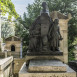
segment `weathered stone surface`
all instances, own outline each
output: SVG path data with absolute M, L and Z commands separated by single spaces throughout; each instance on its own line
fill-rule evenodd
M 0 59 L 0 77 L 10 77 L 10 75 L 13 76 L 13 68 L 12 64 L 13 60 L 13 57 L 7 57 L 9 58 Z
M 58 60 L 59 60 L 63 62 L 64 62 L 64 60 L 63 55 L 55 55 L 57 56 L 51 55 L 40 55 L 36 56 L 26 56 L 26 61 L 33 60 L 31 59 L 36 60 L 41 59 L 39 60 L 44 59 L 49 60 L 47 59 L 51 60 L 55 60 L 53 59 Z
M 44 55 L 49 55 L 62 56 L 63 54 L 63 52 L 57 51 L 53 52 L 53 51 L 42 52 L 44 51 L 40 52 L 31 52 L 27 51 L 27 55 L 32 56 L 36 56 L 34 55 L 39 56 L 37 55 L 41 56 L 39 55 L 44 56 L 42 55 L 46 56 Z
M 20 59 L 22 58 L 14 58 L 14 73 L 18 73 L 21 67 L 25 61 L 25 58 Z
M 44 72 L 54 72 L 54 71 L 58 72 L 62 71 L 60 72 L 65 72 L 67 70 L 66 65 L 67 64 L 63 64 L 61 61 L 57 60 L 30 60 L 29 66 L 28 69 L 29 72 L 41 72 L 39 71 Z
M 6 65 L 7 66 L 13 61 L 13 57 L 7 57 L 9 58 L 1 59 L 0 60 L 0 71 L 4 69 L 5 67 L 6 69 Z
M 67 40 L 68 37 L 67 38 L 68 33 L 68 21 L 72 18 L 68 16 L 72 16 L 70 15 L 66 16 L 59 12 L 55 11 L 54 11 L 50 13 L 50 16 L 54 21 L 55 17 L 59 18 L 60 31 L 63 38 L 63 39 L 60 44 L 60 49 L 64 54 L 63 55 L 64 59 L 64 63 L 68 63 L 68 43 L 67 45 L 68 41 L 68 38 Z
M 20 54 L 21 43 L 21 39 L 15 36 L 11 36 L 13 37 L 9 37 L 5 39 L 6 47 L 5 45 L 5 50 L 8 49 L 6 50 L 11 51 L 11 46 L 14 45 L 15 47 L 15 52 L 19 52 Z
M 30 36 L 29 40 L 30 38 L 29 43 L 29 51 L 33 53 L 34 52 L 48 52 L 53 51 L 51 53 L 55 51 L 59 52 L 60 42 L 63 38 L 62 37 L 60 31 L 59 24 L 58 26 L 59 22 L 59 19 L 57 17 L 57 12 L 56 14 L 54 13 L 55 14 L 55 18 L 53 22 L 52 17 L 50 17 L 50 14 L 49 16 L 47 12 L 46 12 L 46 8 L 43 7 L 43 11 L 45 10 L 45 12 L 43 12 L 42 12 L 40 16 L 38 16 L 34 22 L 32 24 L 29 29 L 29 38 Z M 45 2 L 44 2 L 45 4 L 47 3 Z M 39 21 L 39 25 L 38 23 Z
M 73 70 L 67 65 L 67 72 L 62 73 L 64 72 L 55 72 L 43 73 L 42 72 L 36 73 L 35 72 L 31 73 L 27 72 L 27 69 L 26 64 L 25 62 L 19 72 L 19 77 L 76 77 L 76 72 Z
M 68 17 L 59 12 L 55 11 L 52 11 L 50 14 L 50 15 L 52 18 L 53 20 L 55 18 L 55 14 L 58 14 L 56 16 L 60 19 L 68 19 Z

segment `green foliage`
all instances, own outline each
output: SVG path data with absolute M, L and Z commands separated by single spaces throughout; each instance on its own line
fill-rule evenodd
M 47 2 L 47 4 L 49 8 L 49 10 L 50 12 L 55 11 L 55 10 L 60 12 L 66 15 L 69 13 L 73 14 L 72 15 L 72 19 L 69 21 L 68 25 L 69 24 L 68 30 L 69 28 L 68 33 L 68 37 L 69 51 L 69 60 L 73 60 L 74 58 L 73 57 L 73 53 L 74 47 L 73 43 L 77 37 L 77 33 L 76 35 L 77 31 L 77 25 L 76 27 L 77 23 L 77 0 L 72 1 L 74 0 L 35 0 L 33 4 L 29 4 L 27 8 L 27 12 L 29 13 L 25 14 L 24 12 L 23 19 L 21 18 L 18 19 L 18 22 L 22 24 L 24 27 L 24 29 L 25 27 L 27 31 L 28 30 L 30 25 L 32 24 L 33 20 L 35 20 L 37 17 L 38 16 L 40 15 L 40 12 L 42 8 L 41 5 L 43 1 Z M 26 43 L 29 39 L 26 39 L 27 36 L 28 37 L 26 34 L 28 33 L 26 32 L 23 33 L 23 30 L 22 33 L 23 34 L 24 34 L 23 38 L 25 38 L 25 39 L 24 39 Z M 29 45 L 24 43 L 24 46 L 27 45 L 25 46 Z
M 74 45 L 72 44 L 77 37 L 77 28 L 76 24 L 77 26 L 77 21 L 76 17 L 73 17 L 69 22 L 69 28 L 68 26 L 69 30 L 68 31 L 69 35 L 68 33 L 69 38 L 68 38 L 69 40 L 68 44 L 69 42 L 69 46 L 71 46 L 71 44 Z
M 8 18 L 9 20 L 13 17 L 12 16 L 16 18 L 20 17 L 19 16 L 16 11 L 14 5 L 11 1 L 12 0 L 0 0 L 0 7 L 2 11 L 2 15 L 5 15 L 7 12 L 9 14 Z
M 77 43 L 77 19 L 75 14 L 75 17 L 74 17 L 70 20 L 68 24 L 69 24 L 68 29 L 68 46 L 69 56 L 69 60 L 74 60 L 74 56 L 73 53 L 74 55 L 73 51 L 76 49 L 74 47 Z
M 73 52 L 75 49 L 72 47 L 69 51 L 71 52 L 68 52 L 68 57 L 69 59 L 67 60 L 71 61 L 75 60 L 75 56 Z
M 23 52 L 26 53 L 26 52 L 28 48 L 29 42 L 29 26 L 31 25 L 32 21 L 30 18 L 27 18 L 25 12 L 23 15 L 23 18 L 19 17 L 15 22 L 15 28 L 16 26 L 15 32 L 16 30 L 16 36 L 20 37 L 21 39 L 22 37 L 23 42 L 22 40 L 23 44 Z M 24 54 L 24 55 L 25 55 L 26 54 Z
M 47 2 L 48 8 L 49 6 L 49 11 L 51 12 L 55 10 L 65 14 L 70 13 L 74 16 L 77 15 L 76 12 L 77 14 L 77 5 L 76 7 L 77 3 L 77 0 L 71 1 L 73 0 L 34 0 L 36 1 L 32 4 L 31 5 L 29 4 L 27 8 L 28 12 L 28 16 L 32 19 L 35 19 L 39 14 L 40 16 L 41 5 L 43 1 Z
M 41 5 L 41 1 L 39 0 L 35 0 L 35 2 L 31 5 L 29 4 L 27 8 L 28 13 L 28 17 L 32 19 L 30 20 L 34 20 L 39 14 L 40 16 Z
M 1 29 L 1 36 L 3 39 L 3 40 L 8 37 L 12 35 L 13 35 L 13 30 L 11 25 L 8 21 L 3 23 L 2 22 Z

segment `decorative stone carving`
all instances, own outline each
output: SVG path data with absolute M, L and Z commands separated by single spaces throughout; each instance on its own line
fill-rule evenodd
M 60 30 L 58 25 L 59 21 L 58 19 L 55 19 L 53 23 L 53 25 L 51 25 L 49 32 L 49 41 L 50 45 L 49 45 L 51 50 L 54 51 L 59 51 L 60 41 L 61 40 L 63 39 L 60 33 Z
M 39 16 L 38 17 L 33 23 L 30 27 L 29 31 L 30 29 L 29 33 L 30 32 L 29 50 L 31 52 L 48 52 L 53 51 L 51 52 L 55 51 L 59 51 L 59 43 L 61 39 L 62 41 L 61 33 L 60 35 L 60 30 L 58 25 L 58 21 L 60 20 L 56 19 L 53 21 L 49 15 L 48 16 L 47 10 L 47 6 L 45 2 L 43 2 L 42 5 L 43 9 L 41 15 Z

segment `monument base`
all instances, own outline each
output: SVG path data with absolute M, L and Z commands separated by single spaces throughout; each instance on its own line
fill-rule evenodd
M 27 70 L 26 63 L 24 63 L 19 72 L 19 77 L 76 77 L 76 72 L 73 70 L 67 65 L 66 64 L 67 69 L 66 72 L 46 72 L 48 73 L 45 72 L 41 73 L 43 72 L 39 72 L 35 73 L 36 72 L 29 73 Z
M 33 52 L 27 51 L 27 55 L 30 56 L 34 56 L 34 55 L 38 56 L 43 55 L 59 55 L 59 56 L 63 55 L 63 52 L 59 51 L 49 51 L 51 50 L 48 51 L 44 52 L 46 51 L 38 52 Z
M 67 71 L 66 64 L 65 64 L 58 60 L 47 60 L 43 59 L 45 60 L 30 60 L 28 68 L 28 72 L 66 72 Z
M 63 52 L 58 51 L 52 52 L 33 52 L 27 51 L 26 60 L 27 61 L 34 59 L 34 60 L 37 59 L 35 60 L 39 59 L 42 60 L 40 59 L 53 60 L 59 60 L 63 62 L 64 62 Z
M 58 55 L 37 55 L 39 56 L 33 55 L 27 55 L 26 58 L 26 62 L 32 60 L 39 60 L 37 59 L 42 60 L 40 59 L 45 60 L 59 60 L 63 62 L 64 62 L 64 58 L 61 54 L 60 56 Z

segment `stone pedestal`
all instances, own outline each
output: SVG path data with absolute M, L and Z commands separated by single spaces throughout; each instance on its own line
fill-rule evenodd
M 57 52 L 27 52 L 26 58 L 26 62 L 30 61 L 31 60 L 45 60 L 43 59 L 48 60 L 59 60 L 63 62 L 64 62 L 63 53 L 64 52 L 60 52 L 56 51 Z
M 59 54 L 47 55 L 49 54 L 41 55 L 42 54 L 38 55 L 31 55 L 33 54 L 29 55 L 29 52 L 26 56 L 26 63 L 24 63 L 19 72 L 19 77 L 76 77 L 76 72 L 67 65 L 63 63 L 64 59 L 63 61 L 64 57 L 63 59 L 63 54 Z
M 63 64 L 61 61 L 57 60 L 30 60 L 29 66 L 28 67 L 28 71 L 31 72 L 66 72 L 67 68 L 66 69 L 66 64 Z
M 37 55 L 34 56 L 30 55 L 32 56 L 27 55 L 29 56 L 26 56 L 26 62 L 30 60 L 38 60 L 39 58 L 39 60 L 43 59 L 48 60 L 59 60 L 63 62 L 64 59 L 62 55 L 58 56 L 60 55 L 45 55 L 35 56 Z
M 76 77 L 76 72 L 69 67 L 69 66 L 63 63 L 68 63 L 68 50 L 67 37 L 68 25 L 67 27 L 68 20 L 71 18 L 67 18 L 69 17 L 63 15 L 60 13 L 56 12 L 52 12 L 51 17 L 54 21 L 55 18 L 57 18 L 61 21 L 59 21 L 61 33 L 61 34 L 63 38 L 63 42 L 62 40 L 60 48 L 62 49 L 61 51 L 57 49 L 55 49 L 55 51 L 51 49 L 54 47 L 54 46 L 50 49 L 47 48 L 48 49 L 43 49 L 43 47 L 46 48 L 47 43 L 48 40 L 44 39 L 46 40 L 41 39 L 44 40 L 40 43 L 43 43 L 40 49 L 40 45 L 37 51 L 36 49 L 37 49 L 34 45 L 34 51 L 33 49 L 29 49 L 28 53 L 27 51 L 26 59 L 26 63 L 24 63 L 19 72 L 19 77 Z M 42 18 L 41 17 L 43 16 L 40 16 L 41 19 L 41 23 L 44 24 L 40 26 L 42 26 L 41 30 L 43 31 L 41 31 L 44 35 L 45 31 L 47 34 L 48 30 L 49 27 L 46 27 L 50 25 L 48 22 L 46 22 L 48 19 L 44 17 Z M 32 44 L 35 45 L 36 43 L 36 39 L 35 42 Z M 31 40 L 31 42 L 33 41 L 35 40 Z M 52 44 L 49 44 L 49 41 L 48 44 L 50 45 Z M 32 46 L 33 45 L 29 46 L 32 47 Z M 42 19 L 44 20 L 43 22 Z M 36 23 L 38 23 L 37 21 Z
M 19 72 L 19 77 L 76 77 L 76 72 L 73 70 L 67 65 L 66 66 L 67 69 L 66 72 L 60 72 L 62 71 L 58 72 L 28 72 L 27 70 L 26 63 L 24 63 Z M 57 64 L 56 63 L 56 65 L 57 65 Z

